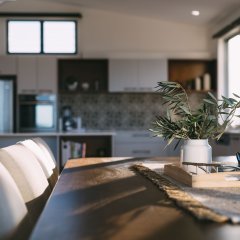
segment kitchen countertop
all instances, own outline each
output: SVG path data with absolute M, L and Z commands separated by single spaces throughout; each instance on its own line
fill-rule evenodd
M 63 132 L 43 132 L 25 133 L 2 133 L 1 132 L 0 137 L 20 137 L 24 136 L 29 137 L 46 137 L 69 136 L 101 136 L 105 135 L 112 136 L 116 134 L 115 131 L 105 131 L 91 130 L 87 130 L 85 131 L 81 131 Z
M 228 129 L 226 132 L 225 130 L 225 134 L 240 134 L 240 128 L 235 128 L 237 129 Z

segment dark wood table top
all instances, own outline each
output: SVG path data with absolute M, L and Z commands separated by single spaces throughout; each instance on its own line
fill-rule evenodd
M 136 158 L 91 158 L 72 160 L 68 161 L 38 222 L 32 234 L 31 239 L 51 240 L 58 239 L 88 239 L 101 239 L 122 240 L 137 239 L 141 240 L 146 239 L 181 240 L 224 240 L 228 239 L 235 240 L 239 240 L 240 236 L 240 225 L 220 224 L 199 221 L 195 219 L 190 215 L 177 207 L 159 190 L 149 181 L 138 174 L 129 170 L 129 166 L 135 163 L 144 161 L 148 162 L 157 161 L 160 163 L 173 162 L 178 160 L 175 158 L 165 158 L 138 159 Z

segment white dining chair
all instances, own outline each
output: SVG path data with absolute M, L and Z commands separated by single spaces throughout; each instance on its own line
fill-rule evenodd
M 35 156 L 41 166 L 46 177 L 47 178 L 51 188 L 53 188 L 55 184 L 55 179 L 53 171 L 53 165 L 51 161 L 49 161 L 47 156 L 46 155 L 46 154 L 40 147 L 37 143 L 30 139 L 29 139 L 17 143 L 21 145 L 22 145 L 32 152 Z
M 35 222 L 40 214 L 51 192 L 47 179 L 38 161 L 32 152 L 25 147 L 19 144 L 16 144 L 0 149 L 0 161 L 9 172 L 16 184 L 23 198 L 28 210 L 32 221 Z
M 53 172 L 55 177 L 55 180 L 56 182 L 59 176 L 59 170 L 56 164 L 56 161 L 54 156 L 50 148 L 46 142 L 41 138 L 38 137 L 36 138 L 31 139 L 40 147 L 45 154 L 48 160 L 52 167 Z
M 27 222 L 28 212 L 23 199 L 19 190 L 16 185 L 16 184 L 10 174 L 4 166 L 0 162 L 0 239 L 11 239 L 15 237 L 17 231 L 19 233 L 20 228 L 27 227 L 22 225 Z M 23 232 L 18 238 L 23 240 Z

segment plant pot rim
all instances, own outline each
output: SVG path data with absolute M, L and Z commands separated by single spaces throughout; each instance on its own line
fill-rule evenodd
M 208 143 L 208 139 L 188 139 L 184 140 L 184 143 L 199 144 Z

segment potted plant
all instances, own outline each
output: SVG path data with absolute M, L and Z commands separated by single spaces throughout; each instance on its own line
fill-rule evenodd
M 181 161 L 210 163 L 212 160 L 212 153 L 210 145 L 208 143 L 208 139 L 214 139 L 218 140 L 232 121 L 234 116 L 240 117 L 240 116 L 235 115 L 237 109 L 240 108 L 240 96 L 233 94 L 237 99 L 223 97 L 219 101 L 212 93 L 208 92 L 207 97 L 202 102 L 197 110 L 192 110 L 189 104 L 188 96 L 184 88 L 178 82 L 159 82 L 156 90 L 160 93 L 167 108 L 166 115 L 164 116 L 157 116 L 155 121 L 153 122 L 153 126 L 150 130 L 158 137 L 162 137 L 168 142 L 167 145 L 171 144 L 174 139 L 178 139 L 177 146 L 181 140 L 185 140 L 181 151 Z

